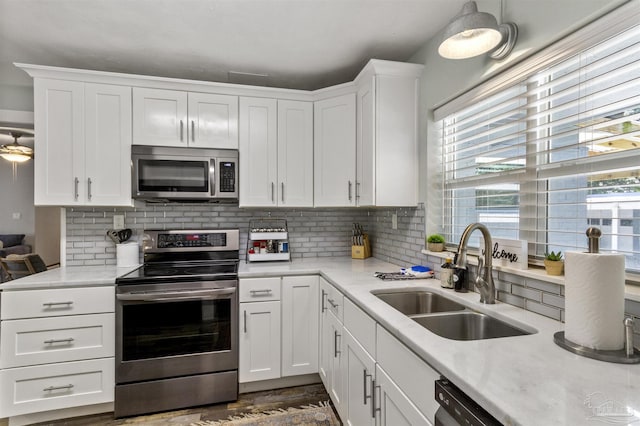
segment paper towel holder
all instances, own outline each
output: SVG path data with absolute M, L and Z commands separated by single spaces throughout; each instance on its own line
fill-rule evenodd
M 554 342 L 561 347 L 575 354 L 594 359 L 607 362 L 626 364 L 635 364 L 640 363 L 640 352 L 634 348 L 632 343 L 625 342 L 626 348 L 618 350 L 599 350 L 580 345 L 570 341 L 565 338 L 564 331 L 554 333 Z M 627 327 L 626 322 L 624 327 Z
M 590 227 L 586 230 L 586 234 L 588 238 L 588 253 L 599 253 L 599 238 L 601 237 L 602 233 L 600 229 L 595 227 Z

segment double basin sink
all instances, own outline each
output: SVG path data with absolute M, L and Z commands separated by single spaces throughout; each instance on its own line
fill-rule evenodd
M 477 340 L 525 335 L 532 334 L 503 321 L 484 314 L 470 310 L 465 306 L 444 296 L 427 291 L 420 290 L 418 291 L 383 292 L 371 292 L 377 297 L 395 309 L 404 314 L 428 330 L 442 337 L 455 340 Z

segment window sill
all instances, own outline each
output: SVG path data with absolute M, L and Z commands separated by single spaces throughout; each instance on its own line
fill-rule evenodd
M 493 265 L 493 269 L 499 271 L 508 273 L 519 276 L 540 280 L 564 286 L 565 284 L 565 276 L 552 276 L 547 274 L 543 267 L 529 266 L 527 270 L 497 265 Z M 640 277 L 633 274 L 626 274 L 625 297 L 627 299 L 640 302 Z M 443 259 L 448 257 L 453 258 L 456 253 L 449 251 L 435 252 L 424 249 L 420 251 L 426 255 Z M 477 255 L 472 254 L 468 254 L 468 258 L 467 263 L 473 265 L 477 265 Z

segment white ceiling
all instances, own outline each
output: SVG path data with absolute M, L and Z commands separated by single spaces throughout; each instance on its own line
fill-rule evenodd
M 465 0 L 0 0 L 0 85 L 31 86 L 31 78 L 13 66 L 15 62 L 223 82 L 261 83 L 273 87 L 313 89 L 350 81 L 370 58 L 405 61 L 457 14 Z M 268 75 L 251 81 L 230 78 L 229 71 Z

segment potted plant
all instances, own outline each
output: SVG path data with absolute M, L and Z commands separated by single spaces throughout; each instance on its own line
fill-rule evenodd
M 560 251 L 556 252 L 552 251 L 550 253 L 546 251 L 545 256 L 544 263 L 547 274 L 556 276 L 563 275 L 564 264 L 562 252 Z
M 438 252 L 440 252 L 444 250 L 444 246 L 445 240 L 443 236 L 439 234 L 432 234 L 427 237 L 427 247 L 429 251 Z

